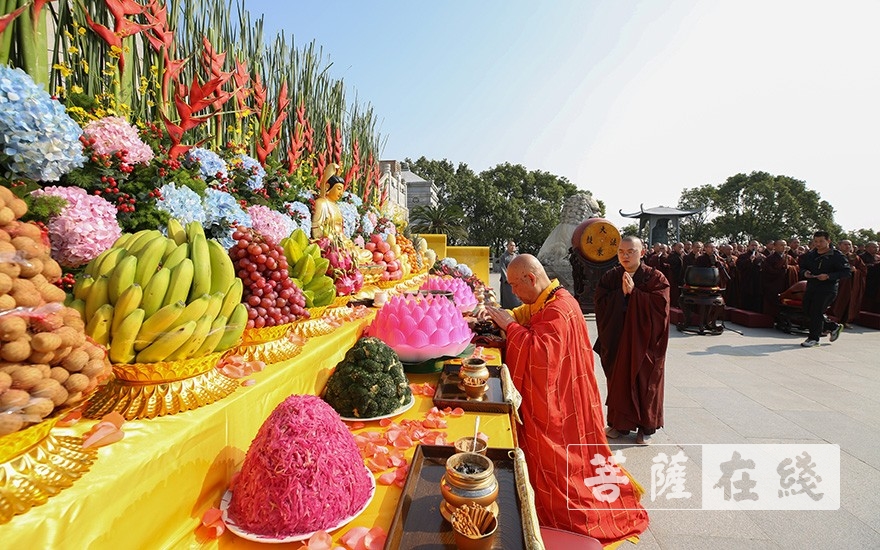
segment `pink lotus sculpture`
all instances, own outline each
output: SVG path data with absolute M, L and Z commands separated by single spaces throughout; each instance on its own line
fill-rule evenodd
M 394 296 L 378 312 L 369 330 L 369 335 L 378 337 L 398 354 L 403 363 L 416 363 L 439 357 L 460 355 L 472 340 L 473 334 L 461 313 L 451 301 L 441 296 L 408 296 Z
M 477 306 L 477 300 L 473 292 L 466 282 L 459 278 L 451 277 L 447 277 L 431 276 L 420 288 L 420 290 L 436 290 L 449 291 L 453 293 L 453 300 L 460 311 L 471 311 Z

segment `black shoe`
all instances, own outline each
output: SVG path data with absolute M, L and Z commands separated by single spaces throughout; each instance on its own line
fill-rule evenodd
M 836 341 L 839 337 L 843 329 L 843 324 L 839 323 L 838 323 L 834 329 L 830 332 L 829 338 L 831 342 L 832 342 Z

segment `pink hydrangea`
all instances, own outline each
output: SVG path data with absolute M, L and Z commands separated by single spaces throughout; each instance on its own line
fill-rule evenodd
M 253 205 L 246 209 L 251 218 L 253 229 L 277 244 L 284 238 L 289 236 L 298 226 L 289 216 L 273 210 L 265 206 L 259 205 Z
M 60 197 L 69 202 L 59 214 L 49 221 L 48 228 L 53 257 L 64 267 L 76 267 L 86 264 L 112 245 L 120 236 L 122 232 L 116 218 L 117 210 L 113 204 L 98 196 L 90 195 L 83 189 L 76 187 L 48 187 L 32 192 L 37 197 L 47 195 Z
M 127 164 L 134 164 L 146 163 L 153 159 L 154 154 L 151 148 L 139 138 L 137 129 L 121 117 L 106 117 L 89 123 L 84 130 L 84 135 L 89 138 L 94 139 L 93 149 L 100 155 L 110 155 L 122 150 L 127 151 Z

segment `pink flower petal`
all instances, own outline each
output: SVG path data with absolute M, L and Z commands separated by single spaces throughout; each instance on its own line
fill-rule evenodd
M 218 508 L 214 507 L 206 510 L 202 517 L 202 525 L 209 526 L 216 523 L 218 521 L 222 521 L 222 512 Z
M 383 528 L 377 526 L 371 529 L 364 538 L 364 543 L 367 550 L 383 550 L 387 537 L 387 534 Z
M 369 532 L 368 528 L 359 526 L 352 528 L 343 535 L 340 540 L 344 544 L 351 550 L 356 550 L 358 546 Z
M 331 550 L 333 543 L 332 537 L 325 531 L 317 531 L 309 538 L 307 546 L 308 550 Z
M 380 475 L 377 479 L 378 483 L 382 485 L 390 485 L 394 483 L 397 479 L 396 472 L 392 471 Z

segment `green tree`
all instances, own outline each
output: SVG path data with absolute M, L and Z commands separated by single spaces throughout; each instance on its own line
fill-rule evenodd
M 621 236 L 635 236 L 640 238 L 644 238 L 640 229 L 638 223 L 631 223 L 621 228 L 620 231 Z
M 880 231 L 867 228 L 863 228 L 861 229 L 844 233 L 841 238 L 850 240 L 855 245 L 864 244 L 868 242 L 880 242 Z
M 713 237 L 713 225 L 710 220 L 712 209 L 706 208 L 702 212 L 681 218 L 680 223 L 680 234 L 682 240 L 701 241 L 706 241 Z M 686 188 L 681 193 L 678 204 L 678 209 L 687 210 L 708 207 L 715 202 L 718 191 L 714 186 L 707 184 L 702 186 L 690 189 Z
M 540 171 L 530 171 L 523 166 L 506 163 L 498 165 L 477 175 L 464 163 L 454 164 L 447 160 L 430 160 L 422 157 L 415 161 L 407 159 L 412 171 L 437 185 L 440 206 L 455 205 L 461 208 L 467 233 L 466 241 L 453 243 L 480 246 L 488 246 L 497 251 L 503 249 L 506 239 L 514 239 L 522 252 L 537 253 L 546 238 L 558 223 L 565 199 L 577 191 L 576 187 L 563 177 Z
M 463 216 L 463 211 L 457 205 L 446 204 L 437 206 L 423 205 L 415 207 L 410 213 L 410 230 L 417 233 L 442 234 L 447 235 L 447 242 L 465 241 L 467 237 Z
M 558 224 L 565 199 L 577 192 L 577 188 L 565 178 L 538 170 L 528 171 L 524 166 L 505 163 L 480 173 L 480 179 L 484 181 L 492 198 L 480 201 L 485 209 L 475 209 L 472 221 L 471 235 L 480 235 L 486 244 L 499 250 L 507 238 L 515 239 L 521 251 L 536 254 L 548 235 Z
M 753 172 L 747 175 L 741 173 L 730 177 L 717 188 L 717 194 L 713 206 L 719 215 L 713 220 L 713 236 L 739 242 L 745 242 L 751 239 L 766 243 L 769 239 L 798 237 L 805 241 L 817 229 L 827 230 L 835 241 L 843 233 L 842 228 L 833 221 L 833 207 L 816 192 L 807 188 L 803 181 L 782 175 L 774 176 L 765 172 Z

